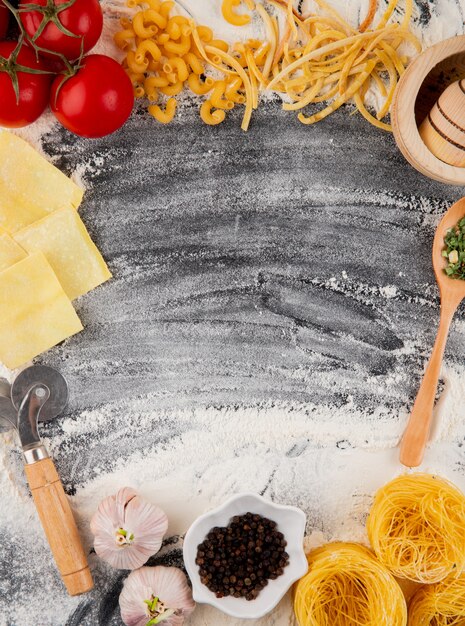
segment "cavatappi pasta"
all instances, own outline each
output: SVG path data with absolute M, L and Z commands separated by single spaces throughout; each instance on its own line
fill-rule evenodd
M 250 15 L 246 14 L 239 14 L 235 9 L 241 5 L 241 0 L 222 0 L 222 14 L 225 20 L 229 23 L 236 26 L 243 26 L 247 24 L 251 21 Z
M 452 483 L 433 475 L 419 473 L 402 475 L 393 480 L 378 491 L 367 521 L 367 529 L 370 542 L 377 557 L 395 576 L 417 582 L 428 584 L 439 582 L 449 576 L 456 577 L 465 571 L 465 496 Z
M 239 41 L 231 45 L 215 36 L 210 27 L 196 24 L 191 17 L 175 14 L 176 4 L 170 0 L 127 0 L 128 6 L 135 10 L 132 19 L 121 19 L 122 30 L 115 35 L 115 44 L 126 53 L 123 63 L 133 84 L 135 97 L 147 99 L 151 115 L 160 122 L 167 123 L 173 119 L 177 108 L 172 100 L 186 89 L 205 99 L 199 114 L 206 124 L 216 125 L 224 120 L 228 112 L 237 106 L 244 106 L 242 129 L 247 130 L 254 109 L 258 108 L 260 91 L 273 90 L 283 97 L 283 110 L 295 111 L 302 124 L 310 125 L 322 120 L 349 101 L 353 101 L 361 115 L 374 125 L 385 130 L 392 130 L 384 118 L 389 112 L 397 82 L 409 60 L 400 49 L 405 42 L 420 51 L 421 45 L 408 29 L 414 0 L 404 0 L 402 22 L 390 23 L 400 0 L 390 0 L 378 23 L 373 25 L 378 0 L 370 0 L 367 15 L 358 28 L 354 28 L 325 0 L 314 0 L 323 14 L 302 15 L 297 8 L 301 4 L 292 0 L 219 0 L 225 20 L 239 27 L 248 24 L 255 13 L 262 22 L 265 38 Z M 384 100 L 375 114 L 367 109 L 366 94 L 371 85 L 376 86 Z
M 148 108 L 149 113 L 156 119 L 161 123 L 167 124 L 173 120 L 176 111 L 177 103 L 175 98 L 170 97 L 167 102 L 164 110 L 158 105 L 150 105 Z
M 294 612 L 299 626 L 407 626 L 407 610 L 406 603 L 402 590 L 394 578 L 383 565 L 379 563 L 371 552 L 361 545 L 348 543 L 331 543 L 309 553 L 308 558 L 309 568 L 307 574 L 298 581 L 294 589 Z

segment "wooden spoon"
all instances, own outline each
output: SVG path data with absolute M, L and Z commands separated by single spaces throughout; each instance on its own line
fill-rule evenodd
M 441 300 L 440 321 L 436 341 L 411 413 L 410 418 L 401 443 L 400 454 L 400 460 L 406 467 L 416 467 L 421 464 L 430 432 L 435 396 L 445 347 L 450 326 L 454 313 L 465 296 L 465 280 L 449 278 L 444 271 L 448 261 L 441 255 L 444 248 L 444 237 L 448 229 L 454 227 L 465 215 L 465 197 L 451 207 L 444 216 L 437 227 L 433 243 L 432 260 Z

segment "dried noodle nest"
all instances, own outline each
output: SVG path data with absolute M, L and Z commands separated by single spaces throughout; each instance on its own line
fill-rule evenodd
M 409 474 L 397 477 L 377 492 L 367 523 L 368 536 L 377 557 L 395 576 L 426 584 L 437 583 L 450 575 L 459 576 L 465 567 L 465 497 L 453 484 L 439 477 L 427 474 Z
M 309 571 L 295 586 L 294 601 L 294 610 L 299 626 L 407 626 L 407 611 L 406 604 L 402 591 L 394 578 L 384 566 L 380 564 L 369 550 L 357 544 L 331 543 L 308 554 Z
M 465 575 L 457 578 L 449 578 L 442 582 L 436 584 L 423 587 L 413 596 L 409 606 L 409 613 L 408 626 L 465 626 Z

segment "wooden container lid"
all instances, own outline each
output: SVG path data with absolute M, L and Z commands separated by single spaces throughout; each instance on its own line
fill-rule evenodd
M 449 165 L 432 154 L 420 137 L 419 128 L 444 90 L 457 80 L 465 78 L 465 34 L 438 43 L 419 55 L 409 66 L 400 80 L 395 93 L 391 113 L 394 136 L 398 146 L 409 163 L 423 174 L 438 181 L 455 185 L 465 185 L 465 168 Z

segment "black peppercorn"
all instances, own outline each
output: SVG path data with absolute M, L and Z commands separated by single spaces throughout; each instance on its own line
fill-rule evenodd
M 283 534 L 277 531 L 277 523 L 257 514 L 247 513 L 243 515 L 233 517 L 227 527 L 215 527 L 210 530 L 202 544 L 199 545 L 196 559 L 202 584 L 206 585 L 219 598 L 230 596 L 253 601 L 270 580 L 274 580 L 283 574 L 290 557 L 284 550 L 287 544 Z

